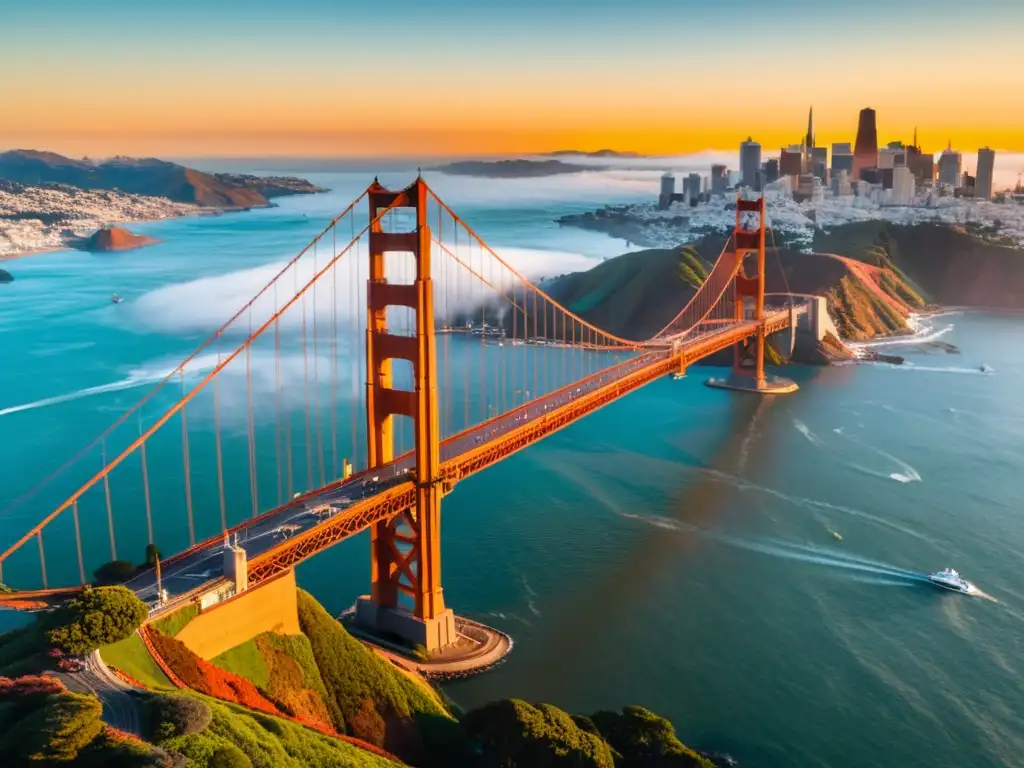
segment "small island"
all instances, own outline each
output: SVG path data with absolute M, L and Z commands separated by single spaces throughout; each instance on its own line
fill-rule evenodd
M 90 252 L 111 252 L 131 250 L 160 242 L 160 240 L 148 236 L 135 234 L 125 229 L 114 227 L 106 227 L 98 230 L 92 235 L 72 244 L 77 249 Z
M 0 283 L 8 283 L 13 282 L 14 278 L 10 273 L 0 268 Z
M 584 166 L 567 163 L 557 160 L 534 160 L 516 159 L 514 160 L 486 161 L 464 161 L 451 163 L 430 169 L 450 175 L 458 175 L 491 178 L 532 178 L 566 174 L 572 174 L 586 171 L 605 170 L 599 166 Z

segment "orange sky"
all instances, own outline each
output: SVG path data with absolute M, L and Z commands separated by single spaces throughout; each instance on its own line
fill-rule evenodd
M 963 20 L 942 24 L 915 13 L 896 18 L 883 7 L 840 42 L 822 48 L 809 43 L 780 44 L 789 28 L 750 27 L 748 44 L 763 37 L 757 56 L 730 52 L 722 34 L 736 35 L 736 18 L 705 13 L 704 28 L 669 34 L 658 21 L 675 6 L 662 4 L 620 35 L 613 24 L 596 25 L 574 37 L 550 26 L 526 26 L 523 36 L 448 32 L 452 44 L 437 42 L 418 27 L 405 28 L 397 41 L 375 27 L 348 36 L 312 26 L 300 35 L 283 26 L 242 26 L 235 36 L 188 24 L 168 18 L 156 37 L 140 36 L 126 4 L 116 21 L 98 26 L 90 39 L 70 22 L 57 42 L 38 13 L 23 36 L 0 31 L 0 148 L 26 147 L 97 156 L 120 154 L 168 156 L 228 155 L 437 156 L 531 153 L 566 148 L 610 148 L 662 155 L 734 147 L 749 134 L 769 150 L 801 139 L 809 105 L 815 106 L 818 144 L 854 140 L 858 109 L 869 105 L 878 111 L 879 141 L 910 140 L 916 125 L 924 149 L 938 151 L 949 141 L 967 153 L 983 145 L 1024 152 L 1024 70 L 1020 58 L 1024 13 L 989 0 L 977 0 L 963 18 L 980 25 L 982 5 L 991 4 L 984 48 L 975 37 L 963 38 Z M 856 21 L 821 8 L 812 38 Z M 227 15 L 224 28 L 239 28 L 239 17 Z M 906 33 L 912 27 L 923 31 L 920 39 Z M 443 15 L 435 25 L 449 29 Z

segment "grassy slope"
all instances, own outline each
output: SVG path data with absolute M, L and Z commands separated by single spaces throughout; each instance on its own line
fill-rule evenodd
M 638 339 L 648 338 L 667 324 L 692 296 L 695 290 L 679 278 L 679 248 L 637 251 L 606 260 L 588 271 L 565 275 L 545 285 L 545 290 L 571 310 L 610 333 Z
M 356 747 L 279 718 L 251 712 L 240 706 L 228 704 L 197 694 L 189 693 L 205 701 L 213 716 L 210 725 L 202 733 L 176 737 L 160 742 L 160 746 L 180 752 L 192 760 L 194 768 L 206 768 L 215 750 L 227 743 L 233 744 L 244 752 L 255 768 L 305 768 L 310 765 L 325 768 L 385 768 L 399 764 Z
M 198 615 L 199 609 L 198 605 L 194 603 L 190 604 L 176 611 L 153 622 L 152 626 L 168 637 L 174 637 L 181 632 L 188 623 Z
M 982 237 L 942 224 L 922 224 L 915 226 L 898 226 L 879 221 L 853 223 L 834 228 L 828 232 L 815 232 L 815 250 L 835 253 L 871 263 L 868 251 L 880 241 L 890 241 L 889 250 L 893 262 L 926 299 L 945 304 L 1015 308 L 1024 308 L 1024 251 L 985 241 Z
M 154 690 L 173 690 L 174 686 L 150 655 L 138 634 L 134 633 L 124 640 L 102 647 L 99 651 L 104 663 L 119 670 L 134 680 Z
M 270 680 L 270 671 L 266 662 L 258 649 L 254 638 L 231 649 L 212 659 L 212 663 L 226 670 L 249 680 L 263 690 L 267 690 Z
M 316 662 L 328 692 L 339 705 L 347 723 L 357 714 L 363 699 L 371 699 L 383 714 L 385 710 L 401 717 L 422 714 L 450 717 L 437 697 L 402 674 L 355 639 L 309 594 L 299 590 L 299 611 L 300 625 L 309 639 Z

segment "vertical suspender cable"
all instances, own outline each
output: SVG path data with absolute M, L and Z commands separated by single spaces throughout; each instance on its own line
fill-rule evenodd
M 146 440 L 140 446 L 143 486 L 147 524 L 148 543 L 154 543 L 154 538 L 148 476 L 147 458 L 146 449 Z M 142 434 L 141 407 L 138 412 L 139 416 L 138 422 L 140 438 Z
M 314 363 L 313 368 L 314 375 L 313 384 L 315 440 L 316 439 L 320 487 L 325 485 L 325 474 L 321 419 L 319 403 L 319 394 L 318 371 L 319 366 L 318 335 L 317 290 L 319 286 L 315 282 L 312 287 L 313 340 Z M 318 274 L 317 247 L 314 242 L 313 270 L 314 275 Z
M 215 447 L 219 508 L 222 531 L 227 530 L 225 493 L 224 488 L 222 445 L 219 408 L 219 376 L 215 376 L 213 383 Z M 217 360 L 219 365 L 221 361 L 221 332 L 217 333 Z M 276 323 L 275 325 L 275 339 L 276 337 Z
M 40 558 L 41 572 L 43 588 L 48 589 L 48 582 L 43 539 L 43 531 L 41 528 L 37 533 L 38 550 Z
M 252 512 L 253 517 L 258 516 L 258 493 L 256 471 L 255 433 L 252 400 L 251 365 L 251 343 L 246 343 L 246 401 L 248 428 L 248 444 L 250 481 Z M 252 329 L 251 306 L 249 312 L 249 338 L 252 339 Z
M 80 583 L 84 585 L 86 583 L 82 548 L 78 504 L 78 500 L 75 500 L 72 505 L 76 543 L 77 557 L 80 579 Z

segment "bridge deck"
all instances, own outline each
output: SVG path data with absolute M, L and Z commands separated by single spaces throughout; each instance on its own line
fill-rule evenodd
M 661 377 L 755 334 L 758 324 L 753 320 L 709 327 L 691 335 L 675 349 L 653 349 L 530 402 L 445 440 L 440 447 L 442 480 L 450 485 L 528 446 L 613 401 Z M 411 451 L 387 465 L 367 471 L 306 494 L 231 529 L 247 552 L 251 586 L 411 506 L 415 501 L 415 484 L 407 478 L 415 459 Z M 163 587 L 175 596 L 222 577 L 222 536 L 207 540 L 163 562 Z M 126 583 L 151 604 L 156 600 L 155 574 L 147 571 Z M 790 311 L 776 312 L 766 318 L 766 330 L 771 333 L 790 326 Z M 327 504 L 337 511 L 323 517 L 312 510 Z M 284 525 L 296 527 L 287 535 L 279 529 Z

